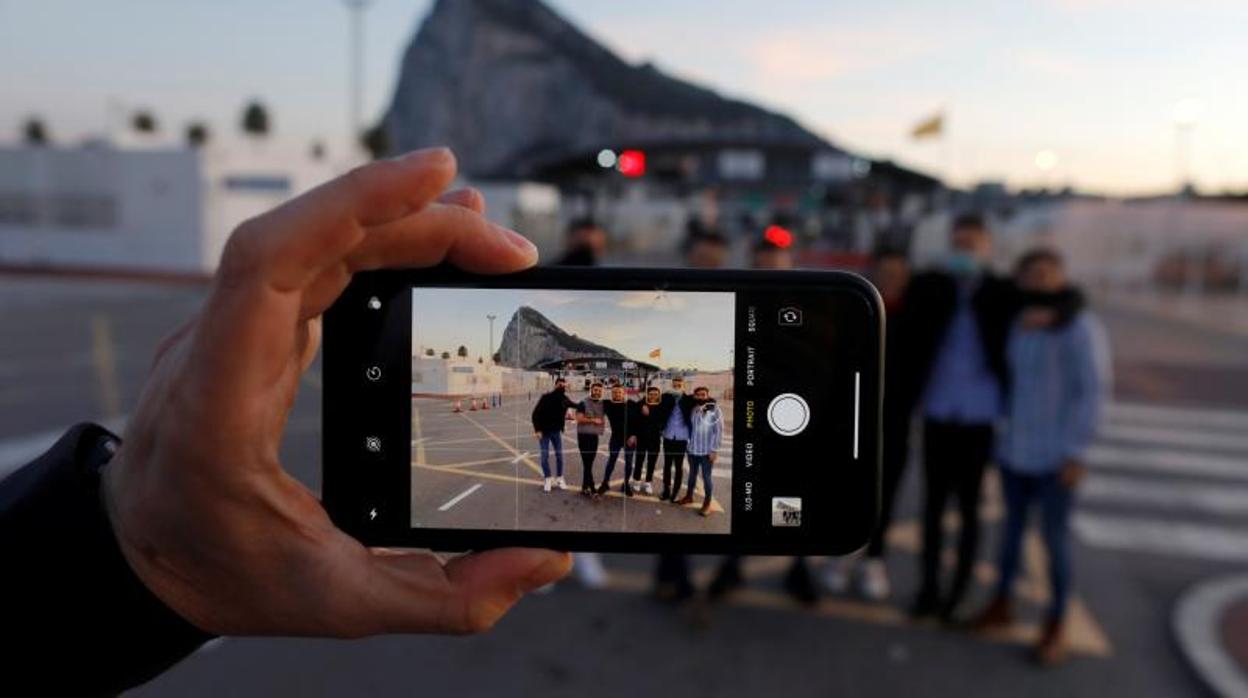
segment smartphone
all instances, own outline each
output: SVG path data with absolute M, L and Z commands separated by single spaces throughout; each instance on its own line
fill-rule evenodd
M 850 553 L 866 544 L 876 524 L 880 485 L 880 414 L 884 309 L 875 288 L 856 275 L 842 272 L 584 268 L 537 268 L 512 275 L 482 276 L 439 268 L 359 273 L 323 319 L 323 502 L 336 525 L 368 545 L 458 551 L 513 546 L 592 551 L 832 555 Z

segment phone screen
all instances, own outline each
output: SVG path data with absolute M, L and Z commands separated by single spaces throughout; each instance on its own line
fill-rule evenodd
M 811 553 L 849 552 L 868 540 L 878 504 L 878 430 L 882 312 L 872 289 L 851 274 L 708 272 L 603 269 L 534 271 L 508 277 L 472 277 L 446 272 L 361 274 L 325 318 L 325 502 L 337 524 L 369 543 L 456 549 L 522 545 L 592 550 Z

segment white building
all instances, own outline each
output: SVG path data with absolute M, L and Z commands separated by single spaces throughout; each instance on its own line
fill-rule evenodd
M 228 153 L 211 147 L 201 150 L 182 148 L 115 148 L 102 143 L 75 147 L 0 147 L 0 266 L 65 268 L 205 274 L 215 269 L 227 237 L 239 223 L 335 175 L 330 163 L 274 151 L 270 144 L 258 143 Z
M 414 397 L 482 397 L 495 394 L 517 395 L 542 392 L 551 389 L 554 380 L 545 372 L 514 369 L 455 356 L 445 359 L 435 356 L 413 356 L 411 368 L 412 383 L 411 392 Z

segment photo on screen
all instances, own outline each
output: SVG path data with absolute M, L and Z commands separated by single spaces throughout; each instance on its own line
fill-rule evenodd
M 728 534 L 731 529 L 733 466 L 733 367 L 735 294 L 728 292 L 442 288 L 417 287 L 412 292 L 411 421 L 411 526 L 434 529 L 521 530 L 601 532 Z

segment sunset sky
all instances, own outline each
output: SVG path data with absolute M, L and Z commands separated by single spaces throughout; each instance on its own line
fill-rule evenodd
M 632 61 L 651 60 L 667 71 L 786 112 L 835 143 L 872 156 L 894 158 L 963 184 L 987 178 L 1018 185 L 1067 184 L 1120 194 L 1172 189 L 1180 172 L 1174 112 L 1180 103 L 1190 116 L 1191 169 L 1199 186 L 1248 188 L 1248 43 L 1248 3 L 1241 0 L 1060 0 L 933 2 L 898 0 L 862 3 L 797 0 L 763 4 L 755 1 L 557 0 L 554 8 Z M 109 2 L 0 0 L 0 140 L 12 140 L 27 114 L 44 115 L 55 138 L 70 140 L 107 130 L 108 123 L 135 106 L 151 107 L 177 134 L 191 118 L 206 118 L 218 133 L 233 132 L 243 102 L 258 95 L 273 107 L 278 138 L 301 143 L 320 137 L 341 149 L 347 130 L 347 13 L 338 0 L 212 1 L 113 0 Z M 388 103 L 402 51 L 429 6 L 428 0 L 375 0 L 367 18 L 367 115 L 375 119 Z M 907 135 L 916 122 L 942 110 L 949 124 L 943 140 L 914 142 Z M 1040 150 L 1056 154 L 1056 165 L 1042 172 L 1035 163 Z
M 584 339 L 616 349 L 627 357 L 667 367 L 690 367 L 708 371 L 729 369 L 734 341 L 734 293 L 689 292 L 556 290 L 415 288 L 413 292 L 413 354 L 419 354 L 424 347 L 454 353 L 461 344 L 468 348 L 471 358 L 483 355 L 490 336 L 487 316 L 494 313 L 494 352 L 501 341 L 504 329 L 518 308 L 525 305 L 536 309 L 562 329 Z M 656 348 L 662 350 L 659 359 L 648 358 L 649 353 Z

